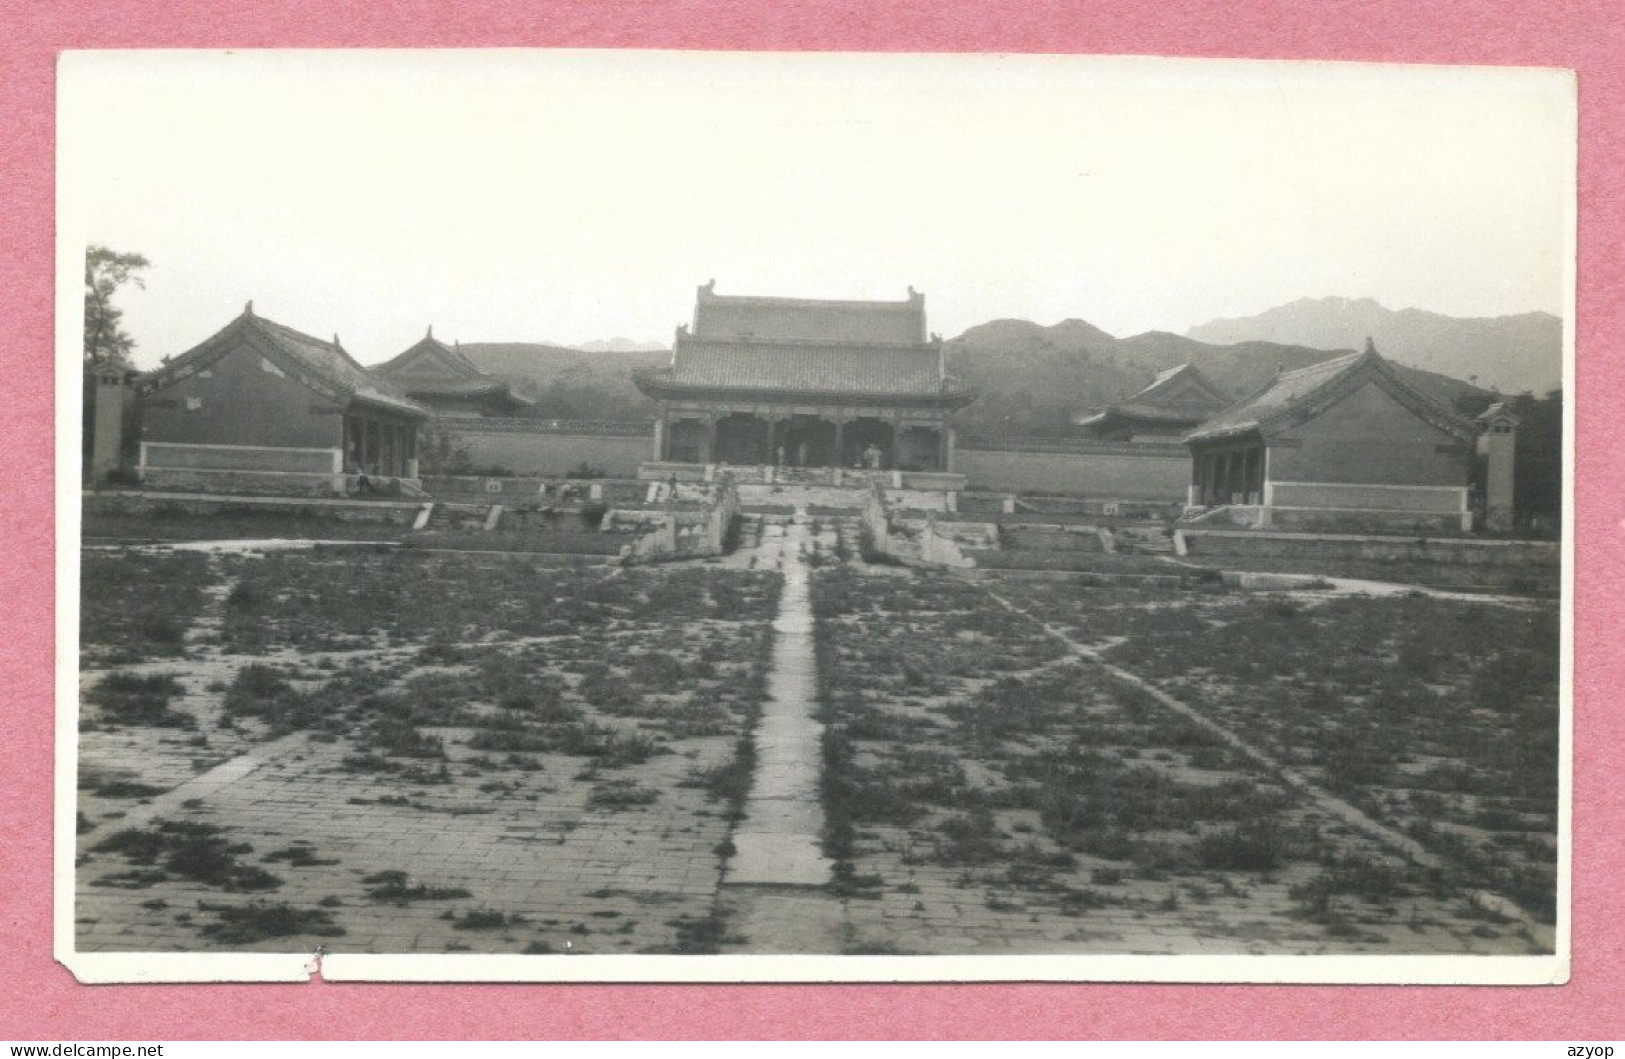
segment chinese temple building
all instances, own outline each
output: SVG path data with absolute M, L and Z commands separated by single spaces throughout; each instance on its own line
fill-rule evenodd
M 243 313 L 210 338 L 136 380 L 141 421 L 139 474 L 148 487 L 203 491 L 318 495 L 348 492 L 358 475 L 417 481 L 417 433 L 430 412 L 355 361 L 335 337 L 328 342 L 254 314 L 251 302 Z
M 1257 524 L 1267 526 L 1318 521 L 1352 527 L 1364 520 L 1373 526 L 1411 524 L 1470 525 L 1469 488 L 1479 428 L 1406 380 L 1368 342 L 1365 350 L 1278 375 L 1261 389 L 1203 423 L 1184 440 L 1193 458 L 1188 504 L 1193 508 L 1226 506 L 1256 509 Z
M 1216 386 L 1194 365 L 1187 363 L 1158 373 L 1147 386 L 1105 407 L 1075 416 L 1073 423 L 1086 436 L 1107 441 L 1176 443 L 1213 415 L 1228 406 L 1232 399 Z
M 905 301 L 845 301 L 718 295 L 712 282 L 699 288 L 692 324 L 678 328 L 669 366 L 635 373 L 634 384 L 660 406 L 652 455 L 657 463 L 928 472 L 952 472 L 954 460 L 952 412 L 973 400 L 976 392 L 946 376 L 941 339 L 927 333 L 923 295 L 911 290 Z
M 374 376 L 387 380 L 401 392 L 440 415 L 461 416 L 513 416 L 534 403 L 529 398 L 515 391 L 507 381 L 483 371 L 457 349 L 435 339 L 431 326 L 424 338 L 392 359 L 371 369 Z

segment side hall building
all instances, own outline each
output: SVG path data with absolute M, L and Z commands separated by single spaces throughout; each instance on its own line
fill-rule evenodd
M 250 302 L 243 313 L 210 338 L 136 380 L 141 430 L 138 474 L 149 487 L 204 491 L 325 495 L 344 494 L 356 487 L 361 476 L 417 482 L 417 432 L 430 412 L 357 363 L 338 342 L 319 339 L 256 315 Z
M 1365 350 L 1278 375 L 1262 388 L 1211 418 L 1184 438 L 1193 458 L 1188 504 L 1193 509 L 1230 507 L 1256 525 L 1313 528 L 1471 528 L 1471 484 L 1478 427 L 1405 380 L 1368 340 Z
M 1104 407 L 1074 416 L 1073 424 L 1084 436 L 1104 441 L 1177 444 L 1186 434 L 1232 403 L 1232 399 L 1193 364 L 1187 363 L 1161 371 L 1143 388 Z
M 714 281 L 699 288 L 692 323 L 678 328 L 669 366 L 635 373 L 634 383 L 659 406 L 652 456 L 656 463 L 933 472 L 952 472 L 955 461 L 951 413 L 974 399 L 976 392 L 946 375 L 941 339 L 927 333 L 923 295 L 911 290 L 903 301 L 838 301 L 715 294 Z
M 481 369 L 458 349 L 436 339 L 430 326 L 424 338 L 392 359 L 370 369 L 373 376 L 394 386 L 396 390 L 442 416 L 474 416 L 497 417 L 514 416 L 535 403 L 530 398 L 516 391 L 510 383 Z

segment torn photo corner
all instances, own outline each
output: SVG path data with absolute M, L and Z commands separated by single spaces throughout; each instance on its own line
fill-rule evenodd
M 1034 55 L 496 51 L 65 52 L 58 67 L 57 958 L 82 981 L 1060 981 L 1560 984 L 1569 968 L 1574 312 L 1576 86 L 1567 70 Z

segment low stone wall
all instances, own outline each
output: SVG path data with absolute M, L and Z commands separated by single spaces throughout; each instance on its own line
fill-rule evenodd
M 1000 535 L 1003 547 L 1008 550 L 1030 550 L 1095 553 L 1102 553 L 1107 549 L 1097 526 L 1085 524 L 1072 526 L 1017 523 L 1013 524 L 1007 522 L 1001 525 Z
M 954 568 L 968 568 L 976 566 L 974 561 L 967 556 L 957 541 L 948 535 L 939 531 L 934 521 L 928 519 L 919 533 L 920 561 L 926 565 Z
M 1466 509 L 1466 487 L 1443 486 L 1337 484 L 1301 482 L 1273 482 L 1269 484 L 1271 506 L 1283 508 L 1323 508 L 1374 511 L 1392 510 L 1411 513 L 1458 514 Z
M 448 418 L 440 420 L 440 427 L 448 433 L 455 448 L 464 452 L 473 466 L 503 468 L 517 476 L 560 477 L 583 464 L 599 469 L 606 477 L 637 478 L 639 466 L 653 450 L 653 426 L 518 419 Z
M 934 513 L 926 518 L 910 517 L 896 517 L 892 523 L 912 532 L 918 532 L 928 526 L 937 534 L 952 540 L 961 547 L 982 549 L 999 548 L 1002 539 L 999 525 L 995 522 L 939 516 Z
M 740 505 L 737 490 L 731 482 L 725 482 L 714 490 L 703 509 L 698 512 L 657 511 L 613 512 L 608 518 L 619 524 L 630 519 L 653 527 L 635 539 L 624 557 L 626 562 L 653 561 L 676 558 L 697 558 L 721 555 L 727 546 L 730 531 L 739 515 Z
M 1356 559 L 1383 562 L 1420 561 L 1473 566 L 1513 567 L 1518 566 L 1557 567 L 1562 554 L 1556 542 L 1488 540 L 1461 538 L 1416 538 L 1364 535 L 1274 533 L 1261 531 L 1230 531 L 1182 529 L 1175 531 L 1185 553 L 1192 556 L 1246 555 L 1281 558 L 1330 559 Z
M 148 466 L 139 473 L 142 484 L 150 490 L 185 493 L 218 493 L 230 495 L 259 494 L 302 497 L 332 497 L 345 495 L 347 488 L 347 476 L 328 473 L 313 473 Z
M 1470 515 L 1459 511 L 1444 513 L 1423 511 L 1269 507 L 1255 505 L 1229 505 L 1211 510 L 1184 521 L 1189 527 L 1205 530 L 1273 530 L 1308 534 L 1465 537 L 1469 532 Z
M 166 468 L 225 471 L 284 472 L 321 474 L 342 470 L 341 454 L 339 449 L 142 442 L 140 466 L 145 469 Z
M 886 492 L 877 481 L 871 483 L 861 515 L 868 553 L 866 557 L 884 557 L 906 565 L 964 569 L 976 566 L 952 534 L 964 527 L 945 532 L 939 529 L 932 517 L 908 522 L 894 521 L 890 517 Z
M 1468 532 L 1465 521 L 1468 517 L 1462 511 L 1436 512 L 1385 510 L 1339 510 L 1271 507 L 1267 509 L 1267 524 L 1270 528 L 1312 533 L 1375 534 L 1459 534 Z
M 308 518 L 324 518 L 350 522 L 369 522 L 410 526 L 423 508 L 423 503 L 388 500 L 323 499 L 269 496 L 241 496 L 176 492 L 136 491 L 99 491 L 83 493 L 83 512 L 90 513 L 148 515 L 168 511 L 194 515 L 213 515 L 225 512 L 251 512 Z
M 1012 492 L 1031 491 L 1123 500 L 1183 501 L 1190 478 L 1190 457 L 1181 445 L 1113 443 L 1069 438 L 965 438 L 957 444 L 954 473 L 904 471 L 902 485 L 918 489 L 954 491 L 967 487 Z M 559 476 L 585 463 L 617 478 L 704 480 L 703 464 L 663 464 L 649 459 L 653 449 L 653 426 L 635 423 L 609 423 L 472 417 L 442 419 L 441 424 L 474 466 L 501 467 L 518 476 Z
M 554 503 L 562 499 L 583 502 L 598 500 L 610 503 L 628 503 L 640 501 L 647 492 L 647 484 L 632 478 L 581 480 L 539 476 L 513 476 L 429 475 L 421 479 L 423 489 L 437 499 L 477 499 L 509 506 L 537 503 Z M 561 488 L 567 492 L 561 498 Z M 549 492 L 543 494 L 544 485 Z
M 998 447 L 990 439 L 970 448 L 961 443 L 955 454 L 955 469 L 966 476 L 969 489 L 1011 492 L 1039 492 L 1102 499 L 1183 502 L 1191 477 L 1191 457 L 1178 446 L 1069 443 L 1068 439 L 1054 439 L 1054 445 L 1047 450 L 1036 447 Z

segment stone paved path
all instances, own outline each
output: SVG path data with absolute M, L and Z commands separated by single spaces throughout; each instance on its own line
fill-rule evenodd
M 731 837 L 736 853 L 730 860 L 717 901 L 729 928 L 723 951 L 763 954 L 825 954 L 842 952 L 850 934 L 842 902 L 825 887 L 832 880 L 832 865 L 822 851 L 823 814 L 819 788 L 822 727 L 814 717 L 817 696 L 814 622 L 809 597 L 810 570 L 803 554 L 833 549 L 834 532 L 810 533 L 804 509 L 787 524 L 768 524 L 756 552 L 757 568 L 778 567 L 784 579 L 769 678 L 769 697 L 756 731 L 757 765 L 744 816 Z
M 802 554 L 810 539 L 805 517 L 800 511 L 789 526 L 768 526 L 758 553 L 761 559 L 776 563 L 784 578 L 769 675 L 769 695 L 755 733 L 756 770 L 743 819 L 732 837 L 737 852 L 730 863 L 726 883 L 821 887 L 830 881 L 831 864 L 821 850 L 823 815 L 819 795 L 822 726 L 815 720 L 816 674 L 812 610 L 809 599 L 809 570 Z
M 307 731 L 298 731 L 271 741 L 255 745 L 252 749 L 184 782 L 162 794 L 147 800 L 92 829 L 81 832 L 78 838 L 80 848 L 91 848 L 114 831 L 144 827 L 155 820 L 172 816 L 190 803 L 206 800 L 218 795 L 223 789 L 290 751 L 307 743 L 311 734 Z

